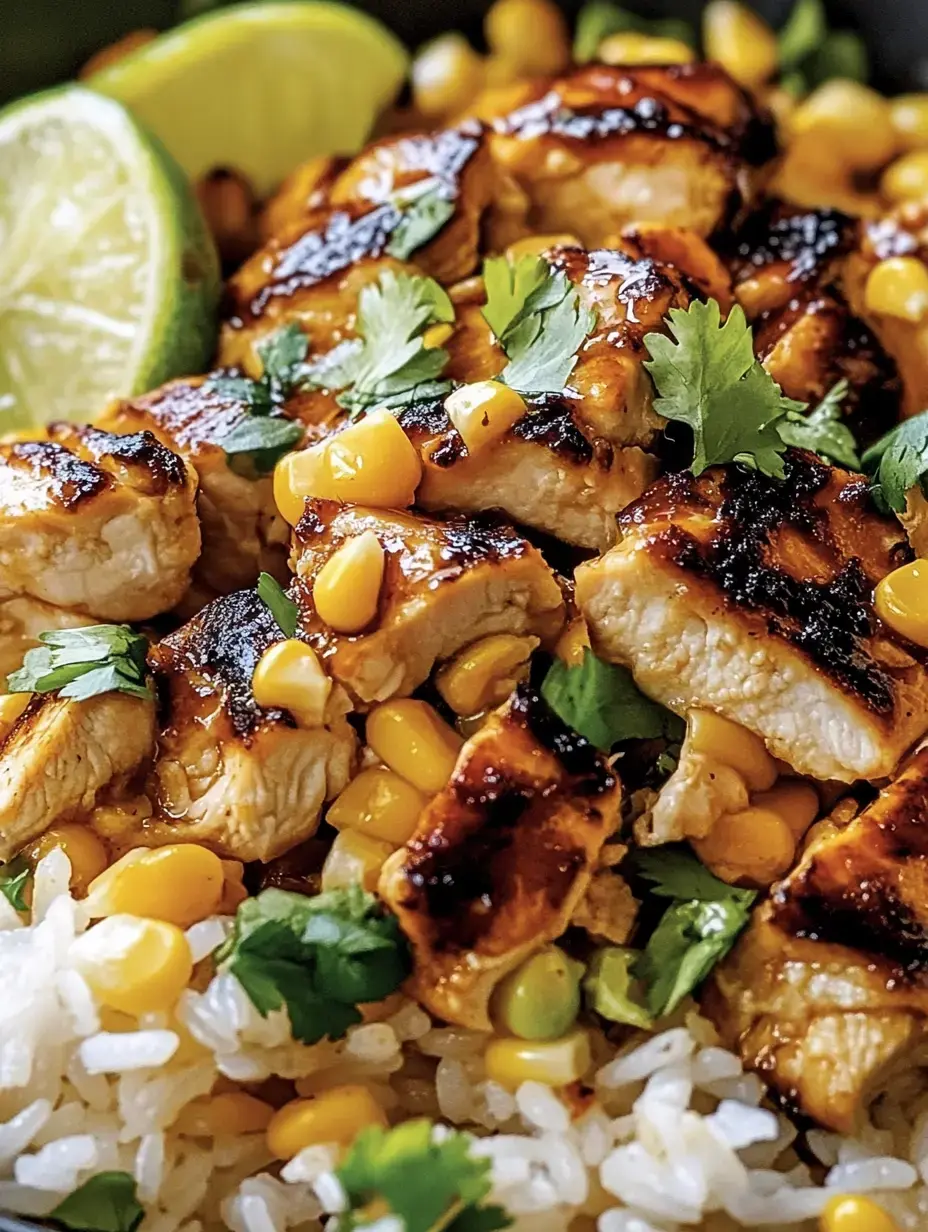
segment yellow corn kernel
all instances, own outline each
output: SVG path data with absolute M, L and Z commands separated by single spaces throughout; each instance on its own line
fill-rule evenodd
M 916 323 L 928 316 L 928 268 L 915 257 L 906 256 L 888 258 L 874 266 L 868 276 L 865 289 L 865 301 L 868 311 Z
M 394 772 L 384 767 L 371 767 L 360 772 L 332 803 L 326 816 L 328 823 L 338 830 L 353 830 L 371 838 L 397 847 L 403 845 L 414 832 L 420 814 L 428 801 L 428 797 Z
M 776 34 L 757 14 L 734 0 L 713 0 L 706 7 L 703 16 L 703 41 L 707 58 L 721 64 L 732 77 L 742 85 L 757 88 L 772 76 L 778 66 L 778 49 Z
M 928 148 L 928 93 L 921 93 L 898 96 L 890 100 L 890 108 L 893 127 L 902 146 L 907 149 L 921 149 Z
M 481 58 L 461 34 L 451 32 L 443 35 L 426 44 L 416 55 L 411 72 L 413 98 L 417 109 L 425 116 L 440 117 L 467 106 L 480 89 L 483 81 L 483 64 Z
M 463 742 L 458 734 L 442 720 L 431 706 L 424 702 L 412 699 L 401 699 L 378 705 L 368 716 L 366 726 L 367 742 L 379 758 L 391 769 L 427 795 L 434 795 L 448 783 Z
M 817 791 L 809 784 L 797 779 L 781 779 L 770 791 L 759 793 L 751 798 L 751 806 L 774 812 L 785 822 L 796 840 L 803 836 L 817 816 L 820 808 L 820 803 Z
M 836 164 L 859 170 L 872 170 L 885 164 L 896 151 L 897 143 L 888 102 L 874 90 L 848 79 L 835 78 L 824 83 L 798 105 L 791 118 L 790 133 L 793 140 L 802 140 L 805 148 L 815 151 L 823 165 Z
M 495 442 L 526 414 L 526 404 L 518 392 L 495 380 L 487 380 L 461 386 L 446 397 L 444 405 L 449 418 L 459 433 L 469 453 L 473 454 Z
M 880 183 L 880 190 L 885 197 L 894 202 L 919 201 L 928 199 L 928 151 L 915 151 L 904 155 L 892 163 L 883 174 Z
M 307 449 L 286 454 L 276 465 L 273 478 L 273 493 L 276 506 L 281 515 L 290 525 L 295 526 L 303 515 L 306 498 L 337 499 L 334 483 L 330 471 L 326 444 L 319 444 Z
M 358 422 L 341 431 L 327 443 L 328 461 L 337 500 L 380 508 L 401 508 L 412 504 L 421 475 L 421 463 L 418 454 L 393 415 L 387 410 L 371 412 Z
M 269 1151 L 278 1159 L 289 1160 L 308 1146 L 324 1144 L 350 1145 L 361 1130 L 370 1126 L 386 1127 L 387 1121 L 382 1107 L 366 1087 L 359 1085 L 344 1085 L 323 1092 L 313 1098 L 293 1100 L 275 1113 L 267 1129 L 267 1143 Z
M 312 592 L 315 609 L 321 620 L 337 633 L 357 634 L 373 621 L 377 613 L 385 565 L 385 553 L 373 530 L 367 530 L 360 535 L 350 538 L 329 558 L 316 577 Z
M 517 683 L 526 677 L 530 656 L 538 644 L 538 639 L 507 634 L 489 635 L 461 651 L 435 675 L 435 686 L 444 700 L 457 715 L 473 715 L 499 704 L 510 694 Z
M 564 662 L 572 666 L 582 664 L 585 652 L 590 646 L 589 632 L 583 617 L 577 617 L 568 624 L 558 641 L 555 648 L 556 655 Z
M 900 1232 L 897 1223 L 881 1206 L 870 1198 L 862 1195 L 837 1195 L 827 1202 L 819 1217 L 819 1227 L 822 1232 Z
M 372 890 L 376 887 L 383 863 L 395 849 L 392 844 L 375 839 L 353 829 L 344 829 L 337 835 L 327 855 L 321 874 L 321 884 L 324 891 L 347 888 L 358 883 L 366 890 Z
M 163 1011 L 173 1006 L 190 979 L 193 967 L 191 951 L 183 932 L 174 924 L 128 915 L 112 915 L 90 928 L 73 942 L 70 953 L 75 966 L 85 979 L 98 1000 L 105 1006 L 136 1017 L 143 1013 Z
M 422 347 L 427 350 L 440 348 L 450 339 L 453 333 L 453 326 L 449 323 L 439 323 L 427 328 L 422 337 Z
M 88 904 L 92 917 L 130 915 L 164 921 L 185 928 L 217 912 L 223 893 L 224 875 L 222 862 L 216 854 L 202 846 L 191 843 L 152 848 L 138 848 L 131 850 L 93 880 L 89 887 Z
M 928 648 L 928 561 L 916 560 L 898 568 L 882 579 L 875 589 L 874 606 L 877 614 L 882 621 L 900 635 L 919 646 Z
M 555 73 L 565 68 L 570 59 L 570 36 L 565 19 L 558 5 L 551 0 L 496 0 L 487 13 L 484 22 L 484 32 L 487 44 L 495 55 L 516 66 L 520 73 L 527 75 Z
M 302 727 L 310 728 L 322 726 L 326 707 L 332 687 L 332 681 L 326 674 L 315 651 L 308 645 L 297 639 L 287 639 L 273 644 L 264 652 L 255 669 L 252 680 L 252 691 L 258 706 L 288 710 Z
M 695 53 L 687 44 L 677 39 L 652 36 L 630 31 L 607 36 L 600 45 L 597 54 L 597 59 L 612 66 L 633 65 L 663 65 L 691 63 L 695 58 Z
M 588 1031 L 578 1028 L 558 1039 L 547 1041 L 528 1041 L 517 1038 L 496 1038 L 488 1044 L 484 1058 L 487 1077 L 512 1091 L 524 1081 L 535 1081 L 552 1086 L 564 1086 L 581 1079 L 591 1066 L 592 1056 Z
M 694 710 L 688 715 L 688 742 L 693 751 L 713 758 L 731 767 L 740 773 L 751 791 L 764 791 L 773 786 L 777 776 L 774 760 L 767 751 L 761 738 L 740 725 L 710 711 Z
M 48 829 L 34 844 L 29 853 L 32 863 L 36 864 L 53 849 L 60 848 L 66 854 L 71 866 L 70 886 L 76 893 L 82 893 L 106 868 L 108 861 L 107 850 L 97 835 L 85 826 L 69 823 Z
M 747 883 L 757 887 L 766 887 L 789 869 L 794 859 L 796 840 L 790 827 L 778 813 L 764 808 L 751 807 L 738 813 L 727 814 L 717 820 L 706 838 L 692 840 L 692 846 L 701 860 L 722 880 L 732 883 Z
M 550 249 L 561 247 L 582 247 L 581 242 L 575 235 L 567 233 L 558 234 L 540 234 L 527 236 L 514 242 L 507 247 L 505 253 L 507 260 L 513 263 L 526 256 L 537 256 Z
M 4 741 L 32 700 L 33 694 L 27 692 L 0 696 L 0 741 Z
M 183 1108 L 172 1127 L 177 1132 L 186 1136 L 211 1138 L 226 1135 L 239 1135 L 266 1131 L 276 1112 L 272 1106 L 244 1091 L 234 1092 L 225 1092 L 209 1097 L 194 1099 Z

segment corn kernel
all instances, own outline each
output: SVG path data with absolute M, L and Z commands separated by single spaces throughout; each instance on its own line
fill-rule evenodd
M 823 165 L 836 164 L 860 170 L 872 170 L 885 164 L 896 151 L 897 143 L 888 102 L 875 91 L 854 81 L 836 78 L 826 82 L 800 103 L 791 117 L 790 130 L 793 140 L 800 139 L 815 150 Z
M 108 861 L 107 850 L 97 835 L 85 826 L 69 823 L 48 830 L 34 843 L 29 853 L 32 863 L 36 864 L 53 849 L 62 849 L 71 864 L 70 886 L 78 894 L 86 891 L 88 887 L 106 868 Z
M 323 726 L 326 706 L 332 689 L 332 681 L 326 674 L 314 650 L 298 639 L 287 639 L 271 645 L 261 657 L 255 669 L 252 680 L 252 692 L 258 705 L 267 708 L 278 708 L 288 710 L 301 726 L 309 728 Z
M 372 623 L 377 614 L 385 564 L 385 553 L 374 531 L 368 530 L 349 539 L 330 557 L 318 574 L 313 585 L 313 601 L 319 618 L 337 633 L 356 634 Z
M 535 1081 L 551 1086 L 564 1086 L 581 1079 L 591 1066 L 592 1056 L 588 1031 L 577 1029 L 558 1039 L 549 1041 L 528 1041 L 516 1038 L 496 1038 L 488 1044 L 484 1058 L 487 1077 L 510 1090 L 517 1088 L 522 1082 Z
M 210 1097 L 198 1098 L 184 1106 L 171 1129 L 186 1136 L 211 1138 L 226 1135 L 238 1135 L 266 1131 L 275 1114 L 275 1108 L 245 1091 L 221 1093 Z
M 483 65 L 480 57 L 461 34 L 451 32 L 443 35 L 425 45 L 416 55 L 411 72 L 413 96 L 416 107 L 424 116 L 440 117 L 467 106 L 481 86 L 483 79 Z
M 597 59 L 609 65 L 662 65 L 691 63 L 695 58 L 695 53 L 685 42 L 672 38 L 649 36 L 641 33 L 630 31 L 607 36 L 600 45 L 597 54 Z
M 295 526 L 303 515 L 306 498 L 337 499 L 334 483 L 329 466 L 326 444 L 319 444 L 307 449 L 286 454 L 276 465 L 273 478 L 273 493 L 276 506 L 281 515 L 290 525 Z
M 782 779 L 769 791 L 757 794 L 751 798 L 751 806 L 776 813 L 785 822 L 796 840 L 803 836 L 818 814 L 820 807 L 818 793 L 811 785 L 796 779 Z
M 555 648 L 555 652 L 558 658 L 569 665 L 574 666 L 582 663 L 586 651 L 590 646 L 589 632 L 583 617 L 577 617 L 568 624 L 558 641 Z
M 902 146 L 907 149 L 923 149 L 928 147 L 928 93 L 900 95 L 889 101 L 893 127 Z
M 27 692 L 0 696 L 0 741 L 4 741 L 7 737 L 32 700 L 33 694 Z
M 361 1130 L 369 1126 L 386 1127 L 387 1123 L 382 1107 L 366 1087 L 359 1085 L 346 1085 L 330 1089 L 310 1099 L 298 1099 L 286 1104 L 275 1113 L 267 1129 L 267 1146 L 272 1155 L 281 1160 L 291 1159 L 308 1146 L 326 1144 L 350 1145 Z
M 707 58 L 720 63 L 733 78 L 744 86 L 755 87 L 762 85 L 776 70 L 778 63 L 778 48 L 776 34 L 758 15 L 734 0 L 713 0 L 706 7 L 703 17 L 703 41 Z
M 441 668 L 435 677 L 436 688 L 446 703 L 457 715 L 473 715 L 499 704 L 510 694 L 517 683 L 526 677 L 530 656 L 538 644 L 537 638 L 498 634 L 486 637 L 466 648 Z
M 524 256 L 537 256 L 550 249 L 562 247 L 582 247 L 581 241 L 575 235 L 567 233 L 541 234 L 527 236 L 512 243 L 505 249 L 505 255 L 508 261 L 514 263 Z
M 882 621 L 900 635 L 919 646 L 928 648 L 928 561 L 916 560 L 898 568 L 882 579 L 875 589 L 874 606 L 877 614 Z
M 448 416 L 464 442 L 469 454 L 473 454 L 498 440 L 527 413 L 526 403 L 518 392 L 495 380 L 487 380 L 461 386 L 448 395 L 444 404 Z
M 381 760 L 391 769 L 427 795 L 434 795 L 446 785 L 453 771 L 462 742 L 458 734 L 442 720 L 431 706 L 424 702 L 410 698 L 379 704 L 368 716 L 366 726 L 367 742 Z
M 735 769 L 744 779 L 751 791 L 764 791 L 773 786 L 777 776 L 776 766 L 760 738 L 740 725 L 710 711 L 694 710 L 688 716 L 688 743 L 694 752 L 701 753 Z
M 128 915 L 113 915 L 90 928 L 73 942 L 70 951 L 75 966 L 85 979 L 98 1000 L 105 1006 L 136 1017 L 143 1013 L 167 1010 L 174 1005 L 191 978 L 193 966 L 191 951 L 183 932 L 174 924 Z
M 330 825 L 339 830 L 350 829 L 372 838 L 398 847 L 404 844 L 414 832 L 420 813 L 428 801 L 428 797 L 394 772 L 383 767 L 371 767 L 360 772 L 337 797 L 329 808 L 326 819 Z
M 438 323 L 426 329 L 422 336 L 422 347 L 427 350 L 440 348 L 450 339 L 453 333 L 453 326 L 449 323 Z
M 895 202 L 918 201 L 928 199 L 928 151 L 916 151 L 904 155 L 892 163 L 885 171 L 880 182 L 880 189 L 884 196 Z
M 881 261 L 872 268 L 867 279 L 865 290 L 865 302 L 869 312 L 891 316 L 917 324 L 928 315 L 928 268 L 916 257 L 893 257 Z
M 570 37 L 567 25 L 558 5 L 551 0 L 496 0 L 487 13 L 484 22 L 484 32 L 488 46 L 494 54 L 516 66 L 520 73 L 527 75 L 555 73 L 565 68 L 570 58 Z
M 796 841 L 790 827 L 778 813 L 764 808 L 750 807 L 740 812 L 727 814 L 717 820 L 706 838 L 692 840 L 692 846 L 701 860 L 722 880 L 732 883 L 748 883 L 757 887 L 766 887 L 789 869 L 794 859 Z
M 392 844 L 380 841 L 353 829 L 345 829 L 338 833 L 326 857 L 321 876 L 322 890 L 327 891 L 346 888 L 359 884 L 366 890 L 375 890 L 383 863 L 395 849 Z
M 373 411 L 358 422 L 341 431 L 328 442 L 328 460 L 337 500 L 382 508 L 401 508 L 412 504 L 421 475 L 421 464 L 418 453 L 390 411 Z
M 827 1202 L 819 1217 L 819 1227 L 822 1232 L 899 1232 L 897 1223 L 881 1206 L 870 1198 L 862 1195 L 837 1195 Z
M 126 914 L 164 921 L 185 928 L 217 912 L 222 897 L 224 878 L 222 862 L 211 850 L 199 845 L 191 843 L 131 850 L 93 880 L 89 887 L 88 907 L 93 918 Z

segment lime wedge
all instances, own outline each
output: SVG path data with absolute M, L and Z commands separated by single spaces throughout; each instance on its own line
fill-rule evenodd
M 393 100 L 406 73 L 407 55 L 401 44 L 382 24 L 355 9 L 335 3 L 288 0 L 284 3 L 239 4 L 189 21 L 93 76 L 92 87 L 123 102 L 165 145 L 192 180 L 217 167 L 231 167 L 245 174 L 260 195 L 269 192 L 301 162 L 318 155 L 354 153 L 367 137 L 379 112 Z
M 219 281 L 216 253 L 181 172 L 120 104 L 75 85 L 28 98 L 0 112 L 0 398 L 0 432 L 60 418 L 93 419 L 109 399 L 145 390 L 172 376 L 202 370 L 212 355 Z

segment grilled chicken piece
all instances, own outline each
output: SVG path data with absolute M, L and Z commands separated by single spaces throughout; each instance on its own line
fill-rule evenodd
M 264 651 L 283 636 L 272 615 L 253 589 L 218 598 L 152 651 L 151 661 L 166 707 L 166 722 L 161 733 L 149 791 L 161 820 L 146 825 L 147 842 L 195 841 L 206 844 L 222 854 L 245 861 L 272 859 L 315 833 L 324 802 L 340 792 L 349 779 L 358 741 L 346 717 L 350 707 L 342 689 L 333 688 L 322 727 L 301 729 L 287 711 L 259 707 L 250 687 L 254 670 Z
M 707 836 L 717 821 L 726 814 L 740 812 L 749 806 L 749 793 L 747 785 L 739 773 L 719 760 L 693 748 L 688 731 L 682 746 L 677 767 L 660 789 L 652 805 L 635 823 L 635 836 L 640 845 L 648 846 Z
M 35 697 L 0 745 L 0 861 L 6 861 L 55 823 L 90 811 L 103 790 L 136 771 L 152 753 L 155 733 L 155 711 L 154 702 L 111 691 L 79 702 L 48 695 Z
M 585 66 L 552 83 L 539 82 L 535 99 L 494 123 L 493 153 L 497 162 L 530 198 L 528 225 L 537 233 L 575 233 L 587 247 L 597 247 L 628 225 L 651 222 L 690 228 L 704 237 L 716 231 L 753 197 L 761 169 L 776 153 L 770 118 L 759 114 L 747 95 L 715 64 L 656 67 Z
M 493 516 L 458 517 L 442 521 L 404 512 L 369 509 L 310 499 L 294 533 L 293 566 L 298 580 L 294 595 L 300 606 L 308 639 L 325 659 L 327 671 L 362 704 L 408 695 L 427 679 L 436 664 L 490 633 L 533 634 L 549 644 L 563 626 L 565 610 L 561 590 L 538 550 Z M 338 635 L 321 622 L 312 605 L 312 585 L 321 568 L 347 540 L 373 530 L 385 551 L 385 568 L 379 611 L 371 628 L 355 636 Z
M 852 1135 L 862 1127 L 869 1103 L 898 1076 L 909 1076 L 928 1056 L 928 880 L 928 750 L 921 750 L 895 782 L 849 824 L 840 824 L 841 804 L 835 821 L 820 824 L 798 867 L 774 889 L 727 960 L 717 970 L 704 998 L 704 1006 L 726 1044 L 739 1052 L 746 1066 L 756 1070 L 790 1110 L 809 1116 L 834 1131 Z
M 685 473 L 664 477 L 619 517 L 620 543 L 599 559 L 577 568 L 575 596 L 588 624 L 593 648 L 602 658 L 629 665 L 641 689 L 683 716 L 694 707 L 713 710 L 757 733 L 774 756 L 786 760 L 799 774 L 844 781 L 885 777 L 928 725 L 928 682 L 923 653 L 880 624 L 871 605 L 874 584 L 910 556 L 897 523 L 874 512 L 863 478 L 823 463 L 812 454 L 791 450 L 785 457 L 786 479 L 780 482 L 741 467 L 712 468 L 697 479 Z
M 173 607 L 187 590 L 192 567 L 200 551 L 200 533 L 195 510 L 196 474 L 149 433 L 120 436 L 81 426 L 60 423 L 49 426 L 47 440 L 0 445 L 0 592 L 27 596 L 104 621 L 143 620 Z
M 145 428 L 194 468 L 199 478 L 197 507 L 204 549 L 194 568 L 195 587 L 206 599 L 252 585 L 263 569 L 283 581 L 288 577 L 286 560 L 290 529 L 278 513 L 273 498 L 271 476 L 247 477 L 234 472 L 220 442 L 246 415 L 243 407 L 204 385 L 205 377 L 174 381 L 145 396 L 112 404 L 104 413 L 99 424 L 113 432 L 134 433 Z
M 507 703 L 463 747 L 450 783 L 424 809 L 412 839 L 384 863 L 378 889 L 412 944 L 415 959 L 410 991 L 426 1008 L 447 1021 L 480 1030 L 490 1029 L 488 1006 L 494 986 L 534 950 L 563 932 L 590 883 L 602 843 L 619 825 L 620 786 L 604 761 L 585 740 L 561 725 L 530 685 L 520 685 Z

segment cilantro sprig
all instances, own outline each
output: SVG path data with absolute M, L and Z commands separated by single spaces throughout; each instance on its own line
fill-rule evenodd
M 343 342 L 306 369 L 305 380 L 311 387 L 341 390 L 336 400 L 355 417 L 375 407 L 399 406 L 424 396 L 438 396 L 451 390 L 450 382 L 438 382 L 449 355 L 440 347 L 427 348 L 422 337 L 431 324 L 452 324 L 456 313 L 446 291 L 430 277 L 383 271 L 377 282 L 364 287 L 360 292 L 357 319 L 358 337 Z
M 576 289 L 564 273 L 553 271 L 544 259 L 529 255 L 512 262 L 504 257 L 486 259 L 482 268 L 487 299 L 482 314 L 497 338 L 509 362 L 498 379 L 521 393 L 562 392 L 576 363 L 578 349 L 596 324 L 596 314 L 582 306 Z
M 842 379 L 836 383 L 815 408 L 804 414 L 789 409 L 776 427 L 785 444 L 809 450 L 826 459 L 853 470 L 859 470 L 861 465 L 854 436 L 843 420 L 841 406 L 849 391 L 848 380 Z
M 298 626 L 299 616 L 298 606 L 287 595 L 275 578 L 266 572 L 261 572 L 256 587 L 259 597 L 271 613 L 285 638 L 292 638 Z
M 40 646 L 27 651 L 21 668 L 7 677 L 7 686 L 10 692 L 58 693 L 60 697 L 80 701 L 112 690 L 151 700 L 153 694 L 147 680 L 147 640 L 128 626 L 102 624 L 70 629 L 47 631 L 39 635 Z
M 608 752 L 619 742 L 630 739 L 655 739 L 661 736 L 671 740 L 681 740 L 686 727 L 681 719 L 641 693 L 627 669 L 598 659 L 589 648 L 585 648 L 582 663 L 571 666 L 555 659 L 542 684 L 541 692 L 546 702 L 564 722 L 604 752 Z
M 601 43 L 610 35 L 629 32 L 676 39 L 694 48 L 697 42 L 695 30 L 690 23 L 682 19 L 650 19 L 642 17 L 608 0 L 593 0 L 580 10 L 576 26 L 574 42 L 574 58 L 577 63 L 582 63 L 595 59 Z
M 20 912 L 28 911 L 28 905 L 25 898 L 25 892 L 29 881 L 32 875 L 32 869 L 24 856 L 20 855 L 0 866 L 0 891 L 14 909 Z
M 874 501 L 884 511 L 904 512 L 906 506 L 906 493 L 917 487 L 928 497 L 928 410 L 901 422 L 864 452 L 862 459 L 863 470 L 870 476 Z
M 406 1232 L 491 1232 L 508 1227 L 513 1221 L 501 1207 L 483 1203 L 491 1188 L 489 1159 L 472 1155 L 473 1138 L 459 1131 L 437 1132 L 427 1119 L 414 1119 L 387 1130 L 377 1127 L 366 1128 L 357 1138 L 335 1171 L 348 1200 L 348 1209 L 337 1215 L 333 1225 L 334 1232 L 353 1232 L 372 1223 L 370 1211 L 397 1216 Z
M 76 1232 L 134 1232 L 144 1218 L 144 1211 L 136 1196 L 136 1182 L 130 1174 L 122 1171 L 108 1171 L 91 1177 L 59 1203 L 48 1218 Z
M 438 177 L 429 177 L 394 193 L 392 199 L 402 212 L 400 220 L 394 229 L 386 248 L 387 253 L 399 260 L 406 261 L 420 248 L 430 241 L 453 215 L 455 211 L 454 202 L 446 184 Z
M 217 953 L 217 961 L 235 976 L 262 1017 L 286 1005 L 294 1037 L 308 1043 L 342 1037 L 350 1026 L 360 1021 L 359 1003 L 384 999 L 403 982 L 410 970 L 409 950 L 395 918 L 381 909 L 377 899 L 356 886 L 311 897 L 271 888 L 240 904 L 232 933 Z
M 651 884 L 651 894 L 671 901 L 631 971 L 646 986 L 645 1000 L 648 1011 L 656 1019 L 672 1013 L 689 993 L 703 982 L 717 963 L 728 953 L 749 920 L 751 907 L 757 897 L 756 892 L 731 886 L 717 878 L 684 848 L 665 847 L 658 850 L 642 851 L 636 855 L 635 868 L 640 877 Z

